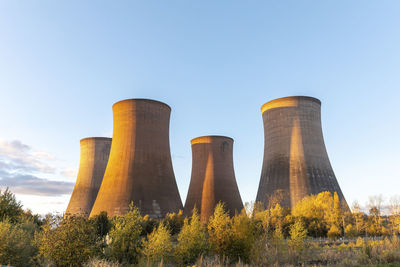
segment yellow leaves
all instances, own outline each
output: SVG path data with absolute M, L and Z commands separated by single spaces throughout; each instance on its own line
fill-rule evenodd
M 160 223 L 158 227 L 150 234 L 148 236 L 148 240 L 143 242 L 143 250 L 142 252 L 148 262 L 158 262 L 162 260 L 167 261 L 169 260 L 172 252 L 173 246 L 170 233 L 168 229 L 161 223 Z
M 207 251 L 208 244 L 204 227 L 201 225 L 200 220 L 197 210 L 198 209 L 194 209 L 192 217 L 189 223 L 189 218 L 185 218 L 183 226 L 178 236 L 178 243 L 175 249 L 175 253 L 180 263 L 183 264 L 194 263 L 199 256 Z
M 300 251 L 304 249 L 304 240 L 306 239 L 307 235 L 307 229 L 305 229 L 304 225 L 300 220 L 296 220 L 296 222 L 290 226 L 290 232 L 289 230 L 290 236 L 289 245 L 296 251 Z
M 341 234 L 341 232 L 339 228 L 334 224 L 330 227 L 330 228 L 327 234 L 329 238 L 336 238 L 340 236 Z
M 348 224 L 345 228 L 345 236 L 348 237 L 355 237 L 357 234 L 357 232 L 355 228 L 352 224 Z

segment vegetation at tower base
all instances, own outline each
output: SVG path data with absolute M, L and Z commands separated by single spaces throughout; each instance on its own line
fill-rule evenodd
M 141 215 L 138 209 L 132 205 L 127 213 L 110 218 L 104 213 L 91 218 L 76 216 L 59 216 L 50 214 L 43 218 L 38 218 L 21 208 L 13 220 L 2 219 L 0 223 L 0 264 L 8 264 L 16 266 L 184 266 L 192 265 L 203 266 L 281 266 L 373 266 L 392 263 L 394 267 L 400 265 L 400 242 L 398 237 L 400 228 L 400 198 L 393 198 L 389 203 L 390 215 L 382 215 L 382 198 L 373 196 L 368 203 L 368 213 L 363 213 L 358 204 L 353 205 L 353 213 L 340 205 L 339 198 L 329 192 L 323 192 L 317 195 L 311 195 L 298 202 L 292 210 L 281 205 L 277 196 L 274 205 L 267 209 L 257 203 L 232 217 L 229 216 L 222 203 L 217 204 L 208 224 L 201 224 L 198 212 L 194 209 L 192 217 L 183 218 L 182 213 L 171 213 L 162 219 L 155 219 Z M 14 210 L 18 203 L 12 193 L 1 191 L 0 200 L 6 194 L 7 204 L 2 206 L 2 211 Z
M 208 246 L 207 235 L 205 226 L 201 224 L 198 212 L 195 207 L 192 212 L 192 216 L 189 222 L 189 218 L 185 218 L 184 223 L 180 232 L 177 239 L 178 242 L 175 251 L 176 259 L 177 263 L 184 265 L 187 264 L 191 264 L 195 263 L 198 258 L 203 255 L 206 255 L 208 251 Z

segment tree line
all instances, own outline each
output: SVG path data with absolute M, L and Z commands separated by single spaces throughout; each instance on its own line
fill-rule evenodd
M 104 266 L 127 266 L 131 265 L 148 266 L 163 264 L 168 265 L 186 266 L 196 264 L 200 266 L 212 262 L 222 265 L 237 263 L 260 266 L 308 263 L 318 259 L 323 262 L 326 253 L 343 253 L 340 247 L 357 248 L 351 253 L 363 253 L 354 255 L 367 262 L 381 261 L 385 251 L 390 254 L 385 261 L 391 262 L 400 261 L 400 245 L 397 238 L 400 231 L 400 201 L 393 199 L 390 206 L 391 215 L 382 215 L 382 198 L 376 197 L 370 199 L 367 212 L 362 211 L 358 204 L 353 205 L 351 212 L 345 203 L 341 203 L 336 193 L 324 192 L 306 197 L 297 203 L 292 210 L 279 205 L 282 196 L 279 192 L 270 199 L 268 207 L 260 203 L 251 204 L 231 218 L 228 214 L 223 203 L 218 203 L 207 224 L 201 223 L 196 207 L 190 217 L 183 216 L 182 212 L 167 214 L 164 219 L 157 220 L 141 215 L 138 209 L 132 205 L 128 213 L 110 218 L 104 213 L 90 219 L 78 216 L 62 216 L 51 214 L 41 217 L 23 209 L 10 190 L 0 191 L 0 264 L 19 266 L 94 266 L 93 261 L 110 263 Z M 372 243 L 365 237 L 381 237 L 383 243 Z M 354 238 L 356 242 L 339 243 L 342 238 Z M 322 238 L 325 242 L 321 247 L 315 242 Z

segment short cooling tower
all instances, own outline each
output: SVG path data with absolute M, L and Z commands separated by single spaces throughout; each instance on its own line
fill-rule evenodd
M 213 214 L 215 206 L 220 201 L 224 203 L 231 216 L 243 209 L 243 205 L 238 188 L 235 177 L 233 165 L 233 139 L 222 136 L 206 136 L 196 138 L 191 141 L 192 151 L 192 172 L 190 184 L 184 210 L 186 215 L 190 215 L 195 205 L 200 213 L 201 220 L 203 223 L 208 221 L 208 218 Z
M 291 208 L 300 200 L 304 197 L 311 194 L 317 194 L 324 191 L 336 192 L 341 200 L 345 201 L 343 195 L 331 166 L 324 143 L 321 124 L 321 102 L 316 98 L 301 96 L 294 96 L 292 97 L 286 97 L 270 101 L 263 105 L 261 109 L 263 118 L 265 143 L 263 164 L 261 177 L 256 201 L 260 201 L 268 205 L 269 199 L 278 191 L 282 192 L 284 197 L 282 205 Z
M 107 164 L 109 156 L 112 139 L 110 138 L 96 137 L 85 138 L 80 141 L 81 150 L 80 155 L 80 161 L 79 170 L 76 183 L 68 206 L 66 211 L 66 215 L 76 215 L 89 216 L 90 213 L 100 187 Z
M 142 99 L 129 99 L 118 102 L 113 105 L 113 140 L 111 148 L 109 161 L 105 173 L 104 178 L 90 216 L 98 215 L 101 211 L 106 211 L 110 217 L 128 212 L 131 201 L 139 209 L 142 215 L 148 215 L 154 218 L 161 218 L 169 212 L 177 212 L 182 208 L 182 204 L 175 179 L 171 160 L 169 138 L 169 123 L 171 110 L 169 106 L 158 101 Z

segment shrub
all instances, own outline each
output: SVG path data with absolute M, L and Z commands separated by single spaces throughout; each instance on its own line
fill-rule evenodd
M 148 235 L 148 240 L 143 242 L 143 248 L 142 253 L 148 263 L 153 263 L 162 261 L 167 263 L 171 258 L 171 256 L 173 249 L 170 232 L 163 224 L 159 224 L 159 225 L 152 233 Z
M 355 228 L 354 228 L 352 224 L 348 224 L 345 228 L 345 236 L 350 237 L 355 237 L 357 236 L 357 232 Z
M 218 256 L 222 257 L 227 255 L 230 247 L 231 235 L 232 234 L 231 227 L 231 220 L 228 214 L 224 210 L 224 204 L 220 202 L 216 206 L 214 210 L 214 214 L 210 217 L 207 228 L 208 228 L 209 241 L 211 248 Z
M 171 234 L 171 235 L 175 235 L 179 233 L 184 223 L 184 218 L 182 210 L 178 210 L 180 211 L 177 213 L 168 213 L 162 221 L 163 224 L 170 230 Z
M 232 227 L 231 225 L 232 231 L 230 249 L 228 257 L 233 261 L 237 261 L 239 259 L 246 263 L 249 263 L 251 250 L 253 245 L 255 241 L 255 226 L 252 221 L 247 215 L 244 210 L 239 214 L 232 218 Z
M 90 259 L 85 265 L 84 263 L 84 267 L 124 267 L 120 263 L 106 260 L 107 259 L 92 258 L 94 259 Z
M 306 239 L 307 235 L 307 229 L 305 229 L 304 225 L 301 220 L 297 220 L 290 228 L 290 237 L 289 244 L 294 251 L 298 252 L 303 250 L 304 248 L 304 240 Z
M 110 220 L 108 219 L 107 212 L 102 211 L 102 212 L 91 219 L 93 221 L 96 232 L 99 237 L 103 237 L 107 235 L 109 232 L 112 226 L 112 224 Z
M 124 263 L 137 263 L 141 246 L 141 240 L 140 236 L 142 231 L 142 218 L 138 209 L 131 206 L 130 211 L 123 215 L 115 217 L 113 221 L 114 226 L 111 229 L 109 233 L 109 238 L 110 240 L 108 249 L 106 249 L 106 255 L 110 258 L 119 262 Z
M 12 265 L 17 266 L 30 266 L 32 257 L 37 253 L 36 247 L 34 246 L 33 241 L 35 225 L 31 222 L 25 222 L 22 224 L 12 224 L 9 220 L 5 220 L 0 223 L 0 263 Z
M 49 260 L 58 266 L 80 266 L 91 258 L 100 254 L 100 247 L 98 243 L 99 239 L 94 226 L 90 221 L 82 217 L 73 217 L 67 217 L 60 222 L 59 223 L 60 218 L 54 218 L 43 226 L 43 230 L 38 235 L 39 252 L 41 257 Z
M 330 227 L 330 228 L 327 234 L 328 238 L 332 238 L 333 239 L 338 238 L 341 234 L 341 232 L 339 228 L 334 224 Z
M 183 226 L 178 236 L 178 243 L 175 249 L 175 253 L 177 261 L 182 264 L 192 264 L 196 262 L 200 255 L 204 255 L 207 251 L 208 245 L 207 241 L 206 232 L 200 221 L 199 215 L 196 208 L 193 211 L 192 216 L 190 221 L 186 218 L 184 222 Z

